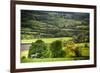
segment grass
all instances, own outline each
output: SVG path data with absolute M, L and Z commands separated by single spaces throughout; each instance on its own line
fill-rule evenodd
M 37 62 L 49 62 L 62 61 L 75 60 L 84 60 L 89 59 L 88 55 L 89 57 L 89 49 L 87 48 L 83 48 L 82 51 L 82 56 L 84 57 L 73 57 L 59 58 L 35 58 L 31 59 L 27 57 L 28 55 L 28 50 L 21 51 L 20 55 L 21 57 L 21 62 L 24 63 Z M 42 40 L 46 43 L 50 43 L 56 40 L 58 40 L 67 41 L 73 39 L 70 37 L 64 37 L 62 38 L 41 38 L 41 40 Z M 28 40 L 21 40 L 21 43 L 31 43 L 36 41 L 37 40 L 39 39 L 30 39 Z M 83 46 L 87 43 L 76 43 L 76 45 Z M 64 48 L 64 47 L 63 46 L 63 48 Z
M 82 54 L 83 56 L 87 56 L 89 53 L 89 49 L 85 48 L 83 48 Z M 28 54 L 28 50 L 23 50 L 25 51 L 22 51 L 20 55 L 21 55 L 21 57 L 25 56 L 26 58 Z M 75 44 L 78 45 L 85 46 L 83 45 L 87 43 L 85 43 L 79 43 Z M 63 49 L 65 48 L 64 46 Z M 58 39 L 58 38 L 57 37 L 57 39 Z
M 88 55 L 88 50 L 84 48 L 84 50 L 82 52 L 83 57 L 73 57 L 59 58 L 35 58 L 31 59 L 27 57 L 28 53 L 28 50 L 25 50 L 21 52 L 21 61 L 23 63 L 38 62 L 52 62 L 59 61 L 63 61 L 76 60 L 86 60 L 90 58 L 86 55 Z M 22 57 L 25 57 L 24 60 Z
M 25 63 L 36 62 L 52 62 L 59 61 L 63 61 L 76 60 L 85 60 L 89 58 L 87 57 L 69 57 L 67 58 L 36 58 L 32 59 L 26 58 L 21 60 L 21 63 Z
M 21 59 L 24 55 L 27 59 L 28 51 L 28 50 L 25 50 L 20 53 Z
M 83 49 L 82 47 L 82 56 L 89 56 L 89 48 L 84 47 Z M 90 43 L 78 43 L 75 45 L 84 46 L 86 44 L 90 45 L 88 44 Z
M 63 40 L 67 41 L 72 39 L 72 37 L 65 37 L 61 38 L 39 38 L 42 40 L 46 43 L 50 43 L 56 40 Z M 23 39 L 25 40 L 21 40 L 21 43 L 31 43 L 37 41 L 35 40 L 40 40 L 38 39 L 27 39 L 29 40 Z

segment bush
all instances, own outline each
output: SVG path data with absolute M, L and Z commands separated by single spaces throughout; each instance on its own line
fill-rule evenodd
M 81 57 L 82 55 L 81 56 L 81 51 L 82 47 L 80 46 L 76 46 L 74 51 L 75 53 L 76 58 L 77 57 Z
M 26 59 L 26 57 L 24 56 L 22 56 L 22 59 Z
M 31 56 L 32 54 L 37 54 L 37 56 L 35 58 L 43 58 L 44 57 L 44 55 L 47 52 L 47 47 L 46 44 L 42 40 L 37 40 L 35 43 L 32 43 L 32 45 L 30 47 L 28 57 L 31 58 Z M 34 58 L 34 57 L 33 58 Z
M 89 48 L 89 44 L 85 43 L 87 44 L 84 44 L 84 47 Z
M 66 46 L 65 50 L 67 55 L 66 56 L 70 57 L 71 56 L 75 56 L 75 54 L 73 50 L 73 49 L 75 45 L 76 44 L 72 41 L 68 41 L 66 45 Z
M 50 50 L 51 52 L 50 57 L 54 58 L 63 57 L 67 54 L 62 50 L 62 41 L 58 40 L 57 40 L 53 42 L 52 42 L 50 46 Z
M 64 48 L 65 47 L 67 43 L 67 41 L 65 40 L 61 43 L 64 43 L 62 44 Z
M 38 40 L 34 43 L 43 44 L 45 44 L 44 41 L 40 40 Z
M 62 48 L 62 41 L 58 40 L 55 40 L 57 41 L 52 42 L 50 47 L 51 51 L 61 50 Z
M 77 57 L 81 56 L 81 51 L 82 47 L 78 45 L 74 45 L 76 44 L 72 41 L 68 41 L 66 46 L 66 50 L 65 48 L 67 55 L 68 56 L 75 56 Z

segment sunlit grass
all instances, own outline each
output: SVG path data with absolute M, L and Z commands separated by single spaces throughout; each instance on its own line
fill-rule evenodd
M 22 50 L 20 54 L 21 58 L 24 56 L 27 58 L 28 54 L 28 50 L 24 50 L 23 52 Z
M 35 39 L 31 39 L 25 40 L 27 39 L 21 40 L 21 43 L 30 43 L 35 42 L 35 41 L 40 39 L 41 40 L 45 42 L 46 43 L 50 43 L 56 40 L 63 40 L 67 41 L 72 39 L 72 37 L 65 37 L 61 38 L 43 38 Z
M 21 59 L 21 63 L 25 63 L 38 62 L 49 62 L 62 61 L 67 61 L 71 60 L 69 61 L 74 60 L 85 60 L 89 59 L 89 48 L 84 48 L 86 47 L 82 48 L 82 57 L 71 57 L 57 58 L 28 58 L 28 50 L 21 51 L 20 55 Z M 73 39 L 70 37 L 64 37 L 62 38 L 41 38 L 41 40 L 42 40 L 46 43 L 50 43 L 56 40 L 58 40 L 67 41 Z M 37 41 L 35 40 L 40 40 L 38 39 L 31 39 L 27 40 L 21 40 L 21 43 L 31 43 Z M 88 44 L 90 43 L 77 43 L 74 45 L 80 46 L 84 46 L 86 44 L 90 45 Z M 63 47 L 64 50 L 66 47 Z
M 28 58 L 28 50 L 25 50 L 21 52 L 21 59 L 21 63 L 25 63 L 36 62 L 49 62 L 62 61 L 67 61 L 71 60 L 69 61 L 74 60 L 85 60 L 89 59 L 89 50 L 85 48 L 82 50 L 82 55 L 84 56 L 80 57 L 72 57 L 58 58 Z M 24 60 L 22 57 L 25 57 Z
M 60 61 L 64 61 L 77 60 L 85 60 L 89 58 L 87 57 L 69 57 L 67 58 L 35 58 L 31 59 L 29 58 L 21 59 L 21 63 L 25 63 L 38 62 L 51 62 Z

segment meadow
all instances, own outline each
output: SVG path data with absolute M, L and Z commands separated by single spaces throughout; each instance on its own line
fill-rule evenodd
M 25 50 L 21 51 L 20 55 L 21 59 L 21 62 L 24 63 L 37 62 L 49 62 L 62 61 L 76 60 L 85 60 L 89 59 L 89 48 L 82 48 L 82 53 L 81 51 L 82 57 L 77 57 L 73 56 L 75 57 L 71 56 L 69 58 L 69 56 L 62 58 L 28 58 L 28 56 L 29 50 Z M 54 41 L 56 40 L 67 41 L 72 40 L 72 38 L 70 37 L 64 37 L 62 38 L 41 38 L 41 41 L 42 39 L 45 43 L 49 43 L 49 44 Z M 23 40 L 20 42 L 25 44 L 26 43 L 31 43 L 36 41 L 39 39 L 31 39 L 29 40 Z M 87 43 L 77 43 L 74 45 L 80 46 L 84 46 L 85 44 L 89 44 Z M 66 47 L 63 47 L 64 50 Z
M 30 43 L 35 42 L 35 41 L 40 39 L 41 40 L 42 40 L 46 43 L 50 43 L 56 40 L 66 41 L 71 40 L 72 40 L 72 37 L 69 37 L 65 38 L 67 37 L 64 37 L 60 38 L 43 38 L 31 39 L 27 39 L 29 40 L 25 39 L 21 40 L 21 43 Z

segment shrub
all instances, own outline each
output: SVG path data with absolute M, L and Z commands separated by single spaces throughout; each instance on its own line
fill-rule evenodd
M 84 47 L 89 48 L 89 44 L 85 43 L 84 46 Z
M 62 44 L 64 48 L 65 47 L 67 43 L 67 41 L 65 40 L 61 43 L 64 43 Z
M 75 56 L 78 57 L 82 56 L 81 55 L 81 51 L 82 47 L 80 46 L 76 46 L 74 52 L 75 52 Z
M 62 50 L 62 41 L 58 40 L 57 40 L 53 42 L 52 42 L 50 46 L 50 49 L 51 53 L 50 55 L 52 58 L 63 57 L 67 54 Z
M 75 56 L 75 54 L 73 50 L 73 49 L 75 45 L 76 44 L 72 41 L 68 41 L 66 45 L 65 51 L 66 51 L 67 56 Z
M 53 42 L 52 41 L 50 48 L 52 51 L 61 50 L 62 48 L 62 41 L 58 40 L 57 40 Z
M 78 45 L 74 45 L 76 44 L 72 41 L 68 41 L 66 46 L 66 50 L 65 48 L 67 55 L 68 56 L 75 56 L 77 57 L 81 56 L 81 51 L 82 47 Z
M 25 55 L 24 57 L 23 55 L 21 59 L 26 59 Z
M 45 44 L 44 41 L 40 40 L 38 40 L 34 43 Z

